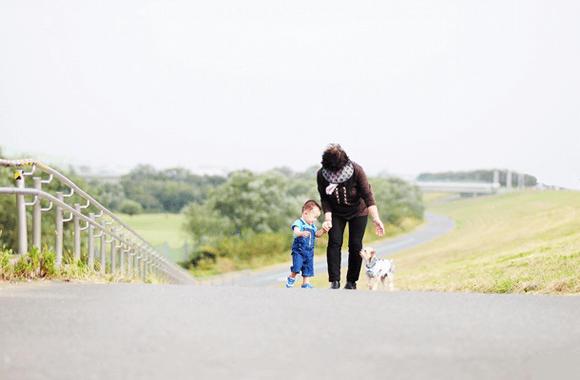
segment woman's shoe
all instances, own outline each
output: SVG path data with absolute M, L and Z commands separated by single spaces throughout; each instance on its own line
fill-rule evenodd
M 330 290 L 331 289 L 340 289 L 340 282 L 338 281 L 335 281 L 331 282 Z
M 356 282 L 353 282 L 347 281 L 346 285 L 345 285 L 344 289 L 347 289 L 356 290 Z

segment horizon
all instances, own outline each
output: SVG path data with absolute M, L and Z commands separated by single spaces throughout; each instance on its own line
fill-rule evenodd
M 32 156 L 26 152 L 18 152 L 11 149 L 0 146 L 6 157 L 6 151 L 11 152 L 9 159 L 33 159 L 50 166 L 53 165 L 60 167 L 65 166 L 72 167 L 76 170 L 80 171 L 79 176 L 86 178 L 96 179 L 103 178 L 118 178 L 129 173 L 132 170 L 141 165 L 150 165 L 158 171 L 175 168 L 183 168 L 196 175 L 213 175 L 226 177 L 231 173 L 242 170 L 249 170 L 255 174 L 259 174 L 273 170 L 287 168 L 291 170 L 295 173 L 301 173 L 320 165 L 312 165 L 302 170 L 298 170 L 285 166 L 272 167 L 262 171 L 257 171 L 249 169 L 238 169 L 230 170 L 220 167 L 206 167 L 192 168 L 185 166 L 172 166 L 164 168 L 159 168 L 154 165 L 148 163 L 138 164 L 126 170 L 122 171 L 116 170 L 110 166 L 95 166 L 88 163 L 75 164 L 72 158 L 67 159 L 43 153 L 36 153 L 41 159 Z M 532 173 L 522 173 L 506 168 L 476 168 L 469 170 L 445 170 L 433 172 L 428 172 L 424 171 L 416 174 L 408 173 L 393 173 L 382 171 L 375 173 L 366 173 L 370 178 L 382 176 L 400 178 L 412 183 L 417 181 L 418 176 L 422 174 L 436 174 L 449 173 L 472 172 L 480 170 L 493 171 L 493 170 L 504 171 L 510 171 L 512 175 L 519 174 L 523 174 L 535 177 L 538 185 L 542 185 L 550 187 L 558 187 L 565 190 L 578 190 L 576 189 L 571 189 L 555 184 L 546 183 L 541 181 Z M 89 170 L 83 170 L 84 167 Z

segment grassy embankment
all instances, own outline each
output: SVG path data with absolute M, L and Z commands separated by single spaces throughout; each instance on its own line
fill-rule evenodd
M 521 191 L 493 196 L 465 199 L 447 203 L 428 204 L 428 210 L 448 216 L 456 221 L 456 230 L 428 244 L 393 256 L 397 269 L 396 287 L 400 290 L 499 293 L 564 294 L 580 294 L 580 192 L 562 191 Z
M 460 292 L 550 294 L 580 294 L 580 192 L 532 191 L 522 191 L 491 196 L 462 199 L 445 203 L 437 202 L 450 195 L 442 194 L 426 194 L 425 199 L 428 211 L 448 216 L 456 222 L 456 228 L 450 233 L 427 244 L 389 257 L 395 259 L 396 269 L 396 289 L 406 291 L 437 291 Z M 318 273 L 312 282 L 317 287 L 328 288 L 326 273 Z M 365 288 L 366 279 L 361 270 L 360 290 Z M 345 283 L 346 270 L 342 270 L 342 283 Z

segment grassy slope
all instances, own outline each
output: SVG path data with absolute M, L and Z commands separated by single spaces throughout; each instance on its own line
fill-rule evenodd
M 449 216 L 456 221 L 457 226 L 454 231 L 426 245 L 394 255 L 397 268 L 397 289 L 402 290 L 513 293 L 558 294 L 580 294 L 580 192 L 525 191 L 486 197 L 469 199 L 429 206 L 428 210 Z

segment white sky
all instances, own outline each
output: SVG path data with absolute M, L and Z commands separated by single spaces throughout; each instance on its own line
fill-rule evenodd
M 371 176 L 384 170 L 399 175 L 479 169 L 509 169 L 534 175 L 542 182 L 580 190 L 580 1 L 464 1 L 296 1 L 144 1 L 0 1 L 0 146 L 8 152 L 42 153 L 99 167 L 108 165 L 130 169 L 144 162 L 159 168 L 186 167 L 195 172 L 208 167 L 262 171 L 285 165 L 299 172 L 319 163 L 321 154 L 329 142 L 340 142 L 353 160 L 361 164 Z

